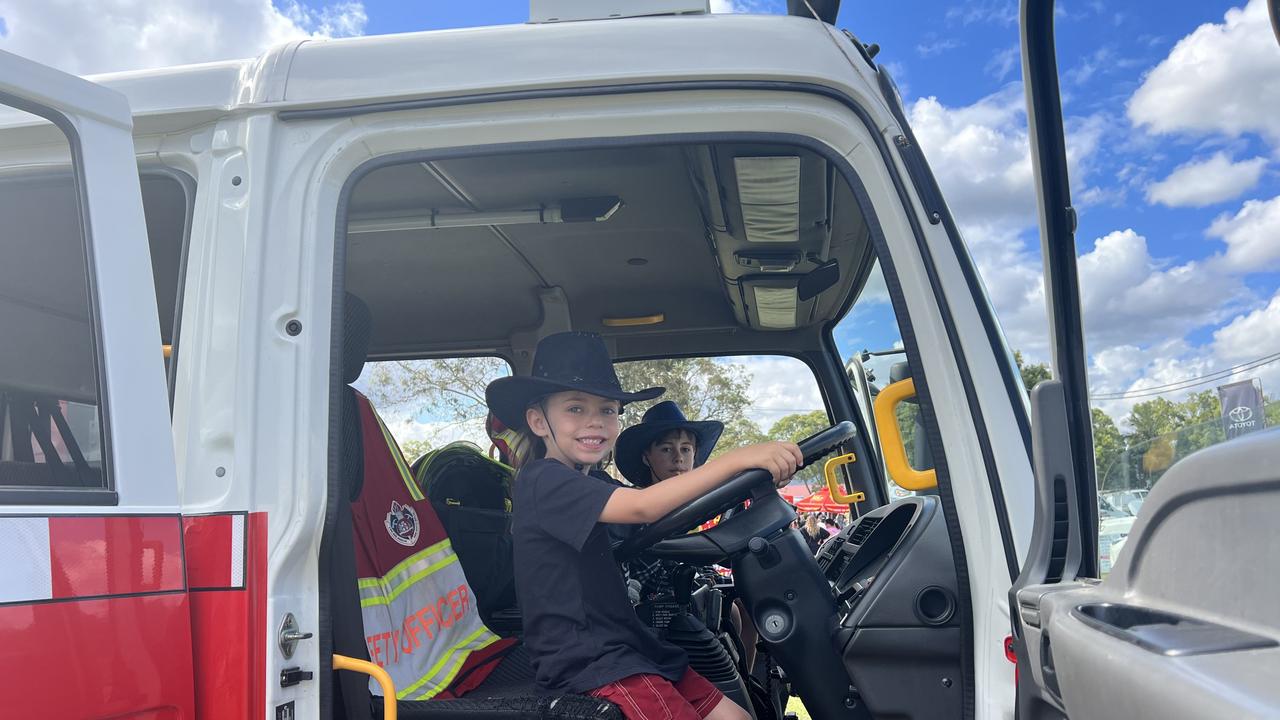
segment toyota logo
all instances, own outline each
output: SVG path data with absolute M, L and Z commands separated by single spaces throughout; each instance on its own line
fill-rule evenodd
M 1231 409 L 1228 414 L 1231 420 L 1236 423 L 1241 423 L 1249 421 L 1253 417 L 1253 412 L 1251 408 L 1246 406 L 1241 406 Z

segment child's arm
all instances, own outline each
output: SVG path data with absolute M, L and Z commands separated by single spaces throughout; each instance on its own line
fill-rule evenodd
M 739 448 L 709 461 L 702 466 L 642 489 L 620 488 L 614 491 L 598 517 L 601 522 L 623 524 L 642 524 L 655 521 L 677 508 L 702 495 L 743 471 L 755 468 L 766 469 L 778 481 L 790 478 L 803 463 L 803 455 L 795 443 L 774 441 Z

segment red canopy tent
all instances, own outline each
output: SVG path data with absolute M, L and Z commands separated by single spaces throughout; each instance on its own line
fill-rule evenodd
M 801 483 L 794 483 L 786 486 L 778 491 L 786 501 L 793 504 L 800 500 L 809 496 L 811 492 L 805 484 Z
M 837 502 L 831 498 L 829 490 L 825 487 L 795 503 L 797 510 L 804 512 L 823 512 L 837 514 L 844 513 L 849 510 L 848 506 Z

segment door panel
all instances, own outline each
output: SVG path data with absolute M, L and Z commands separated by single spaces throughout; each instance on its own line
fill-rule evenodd
M 1204 450 L 1176 464 L 1151 491 L 1130 534 L 1125 551 L 1112 573 L 1098 584 L 1080 582 L 1026 587 L 1017 594 L 1030 668 L 1020 665 L 1020 671 L 1034 679 L 1044 703 L 1035 717 L 1053 717 L 1055 709 L 1070 717 L 1195 718 L 1273 717 L 1280 704 L 1280 687 L 1274 681 L 1280 665 L 1280 620 L 1275 613 L 1275 598 L 1280 595 L 1280 574 L 1272 572 L 1266 549 L 1274 539 L 1274 521 L 1280 508 L 1280 431 L 1272 430 Z
M 29 717 L 193 716 L 192 651 L 186 565 L 158 325 L 129 108 L 121 94 L 0 51 L 0 132 L 20 146 L 20 154 L 0 153 L 0 276 L 0 497 L 0 639 L 0 664 L 10 676 L 0 687 L 0 703 L 9 715 Z
M 1119 560 L 1106 578 L 1098 582 L 1098 507 L 1074 237 L 1075 215 L 1070 200 L 1053 34 L 1054 0 L 1021 0 L 1022 37 L 1029 126 L 1037 184 L 1055 379 L 1041 383 L 1032 393 L 1036 510 L 1032 548 L 1010 595 L 1018 672 L 1018 718 L 1272 718 L 1280 704 L 1280 620 L 1274 611 L 1280 581 L 1268 554 L 1280 505 L 1280 431 L 1263 431 L 1201 450 L 1171 467 L 1142 503 Z

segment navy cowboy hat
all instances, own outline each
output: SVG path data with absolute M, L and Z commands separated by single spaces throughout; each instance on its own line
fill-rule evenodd
M 537 344 L 531 375 L 503 377 L 493 381 L 486 387 L 486 400 L 490 410 L 507 428 L 522 429 L 526 427 L 525 410 L 543 397 L 559 392 L 577 391 L 618 401 L 622 404 L 653 399 L 661 395 L 666 388 L 652 387 L 630 393 L 622 389 L 603 340 L 598 334 L 587 332 L 562 332 L 545 337 Z
M 623 431 L 617 440 L 615 452 L 615 463 L 624 476 L 636 486 L 646 486 L 651 484 L 652 477 L 649 466 L 643 462 L 642 456 L 652 443 L 672 430 L 686 430 L 694 436 L 696 447 L 693 468 L 705 463 L 724 429 L 723 423 L 716 421 L 689 421 L 674 401 L 665 401 L 652 406 L 644 415 L 641 422 Z

